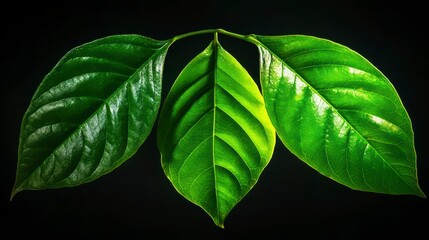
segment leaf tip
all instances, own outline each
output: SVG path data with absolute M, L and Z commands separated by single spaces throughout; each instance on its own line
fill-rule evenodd
M 224 229 L 225 228 L 223 222 L 215 222 L 216 226 L 221 227 L 219 228 Z
M 22 190 L 26 190 L 24 189 L 23 189 L 21 185 L 18 185 L 16 182 L 12 188 L 10 197 L 9 201 L 10 200 L 11 203 L 12 201 L 16 195 L 18 193 L 22 191 Z
M 222 229 L 226 228 L 224 226 L 224 221 L 223 219 L 213 218 L 212 217 L 214 224 L 215 222 L 215 225 Z
M 427 198 L 426 194 L 420 189 L 419 188 L 419 193 L 418 191 L 416 195 L 422 198 Z
M 12 188 L 12 190 L 9 201 L 12 202 L 12 201 L 14 197 L 19 191 L 20 190 L 18 190 L 14 188 L 13 190 Z
M 417 183 L 414 187 L 412 192 L 410 193 L 413 195 L 423 198 L 427 198 L 426 194 L 424 192 L 418 184 Z

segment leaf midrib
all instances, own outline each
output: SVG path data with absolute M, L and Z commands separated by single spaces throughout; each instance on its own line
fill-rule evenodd
M 214 84 L 213 85 L 213 115 L 212 144 L 212 154 L 213 160 L 214 182 L 215 195 L 216 203 L 216 210 L 217 218 L 216 222 L 220 220 L 220 211 L 218 196 L 217 182 L 216 165 L 214 156 L 215 150 L 215 143 L 214 139 L 216 135 L 216 119 L 217 101 L 216 103 L 217 97 L 217 88 L 218 84 L 217 83 L 218 67 L 219 49 L 217 49 L 221 47 L 217 40 L 217 35 L 215 35 L 215 38 L 212 45 L 213 49 L 213 56 L 214 60 L 213 62 L 214 66 L 213 77 Z

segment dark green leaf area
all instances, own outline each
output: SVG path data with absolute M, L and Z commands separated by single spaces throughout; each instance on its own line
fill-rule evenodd
M 328 40 L 308 36 L 293 35 L 289 36 L 253 36 L 257 41 L 261 56 L 261 81 L 264 97 L 269 115 L 278 135 L 287 148 L 309 165 L 324 175 L 353 189 L 383 193 L 424 195 L 418 185 L 416 166 L 416 155 L 414 147 L 414 138 L 411 121 L 394 87 L 383 74 L 362 56 L 346 47 Z
M 138 148 L 144 141 L 150 132 L 157 116 L 160 102 L 162 71 L 165 55 L 171 42 L 156 40 L 137 35 L 118 35 L 100 39 L 75 48 L 66 54 L 43 80 L 32 99 L 22 121 L 16 181 L 12 195 L 20 191 L 73 186 L 93 180 L 111 171 L 135 153 Z
M 190 201 L 204 209 L 218 226 L 223 227 L 224 220 L 233 207 L 245 196 L 256 183 L 259 177 L 271 158 L 275 142 L 275 132 L 270 122 L 264 106 L 263 99 L 256 84 L 244 68 L 227 52 L 216 42 L 215 42 L 192 60 L 180 74 L 169 93 L 161 111 L 158 130 L 158 143 L 162 158 L 162 166 L 167 176 L 179 193 Z

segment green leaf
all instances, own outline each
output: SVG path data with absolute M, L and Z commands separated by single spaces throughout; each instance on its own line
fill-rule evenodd
M 157 117 L 160 104 L 161 82 L 164 60 L 171 41 L 160 41 L 137 35 L 116 35 L 97 40 L 75 48 L 66 54 L 40 84 L 23 118 L 19 142 L 17 172 L 11 198 L 20 191 L 74 186 L 91 181 L 113 170 L 134 154 L 149 134 Z
M 215 41 L 189 63 L 178 77 L 167 97 L 160 114 L 158 133 L 158 144 L 162 157 L 162 166 L 166 175 L 178 192 L 190 201 L 204 209 L 211 217 L 216 225 L 223 227 L 225 218 L 232 209 L 251 189 L 256 183 L 272 156 L 275 143 L 275 131 L 267 115 L 262 96 L 256 84 L 244 68 L 227 52 Z
M 263 36 L 251 35 L 260 50 L 261 85 L 268 113 L 279 137 L 287 148 L 307 164 L 322 174 L 344 185 L 356 190 L 392 194 L 409 194 L 426 197 L 418 185 L 414 139 L 411 121 L 394 87 L 384 75 L 362 56 L 346 47 L 328 40 L 303 35 L 279 36 Z

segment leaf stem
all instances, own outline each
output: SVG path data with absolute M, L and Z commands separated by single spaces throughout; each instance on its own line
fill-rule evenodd
M 204 30 L 194 31 L 178 35 L 173 37 L 172 40 L 174 42 L 178 40 L 192 36 L 204 34 L 213 33 L 217 31 L 216 29 L 206 29 Z
M 206 29 L 204 30 L 194 31 L 178 35 L 173 37 L 171 40 L 174 42 L 181 39 L 197 35 L 212 33 L 215 33 L 216 35 L 216 39 L 218 33 L 235 38 L 243 40 L 248 42 L 255 43 L 255 39 L 251 36 L 253 35 L 243 35 L 224 30 L 225 29 Z

